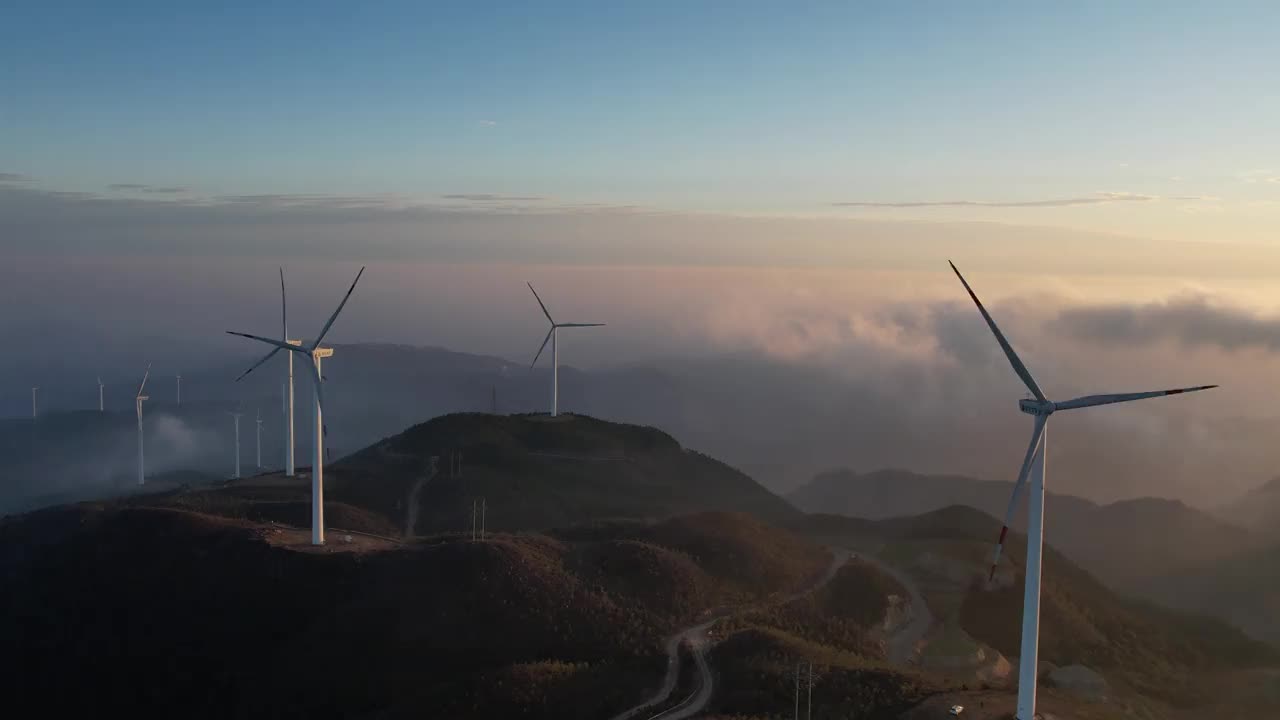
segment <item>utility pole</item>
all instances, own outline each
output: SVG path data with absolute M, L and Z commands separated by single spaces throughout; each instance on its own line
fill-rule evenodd
M 486 533 L 485 522 L 487 507 L 487 499 L 482 497 L 481 500 L 481 515 L 480 534 L 480 538 L 483 542 Z
M 808 680 L 809 680 L 807 707 L 808 705 L 807 714 L 807 720 L 812 720 L 812 701 L 813 679 L 813 667 L 811 661 L 808 666 L 809 674 Z
M 794 705 L 793 720 L 799 720 L 799 702 L 800 680 L 800 664 L 798 663 L 796 667 L 795 674 Z
M 798 661 L 795 670 L 794 695 L 794 709 L 793 720 L 799 720 L 801 682 L 802 674 L 806 672 L 808 677 L 807 700 L 807 719 L 811 720 L 812 716 L 812 692 L 814 679 L 812 662 L 804 661 Z

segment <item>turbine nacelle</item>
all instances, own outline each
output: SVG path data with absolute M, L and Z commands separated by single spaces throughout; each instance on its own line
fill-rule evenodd
M 1019 408 L 1021 412 L 1034 416 L 1041 417 L 1046 417 L 1054 412 L 1056 409 L 1055 403 L 1048 401 L 1042 401 L 1029 398 L 1019 400 Z

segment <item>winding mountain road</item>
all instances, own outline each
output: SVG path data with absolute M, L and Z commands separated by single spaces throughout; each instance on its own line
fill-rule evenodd
M 758 606 L 746 606 L 723 614 L 680 631 L 668 638 L 665 645 L 668 657 L 667 672 L 661 687 L 646 701 L 612 718 L 612 720 L 631 720 L 640 716 L 646 720 L 681 720 L 693 717 L 703 712 L 714 694 L 714 679 L 706 654 L 710 644 L 707 632 L 714 624 L 727 617 L 753 609 Z M 641 715 L 641 713 L 667 701 L 675 689 L 679 676 L 680 666 L 679 645 L 686 640 L 689 644 L 699 672 L 697 690 L 679 704 L 652 715 Z M 850 556 L 847 550 L 831 548 L 833 555 L 832 563 L 822 577 L 808 588 L 769 604 L 783 604 L 816 591 L 831 581 Z
M 887 654 L 890 661 L 895 664 L 910 664 L 916 662 L 917 647 L 933 623 L 933 617 L 915 581 L 904 572 L 871 555 L 864 554 L 859 557 L 899 582 L 908 592 L 912 608 L 912 618 L 905 626 L 892 633 L 888 640 Z

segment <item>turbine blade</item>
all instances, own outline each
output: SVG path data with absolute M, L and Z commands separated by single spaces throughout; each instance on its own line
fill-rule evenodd
M 1004 541 L 1010 524 L 1016 511 L 1019 498 L 1028 476 L 1035 455 L 1040 443 L 1044 428 L 1047 422 L 1047 415 L 1035 416 L 1032 438 L 1014 486 L 1004 518 L 1002 528 L 995 548 L 989 580 L 993 580 L 1000 558 Z
M 248 338 L 271 345 L 281 349 L 302 353 L 306 355 L 306 351 L 300 347 L 289 344 L 280 340 L 273 339 L 255 335 L 233 331 L 226 331 L 227 334 Z
M 1064 410 L 1073 409 L 1125 402 L 1210 389 L 1218 387 L 1217 385 L 1207 385 L 1202 386 L 1145 392 L 1084 396 L 1055 404 L 1055 410 Z
M 236 378 L 234 382 L 238 382 L 259 367 L 269 360 L 281 350 L 281 348 L 277 347 L 271 350 L 262 358 Z
M 561 323 L 556 326 L 559 327 L 596 327 L 605 326 L 605 323 Z
M 287 308 L 283 270 L 281 266 L 279 270 L 281 290 L 282 310 L 282 340 L 288 341 L 287 320 Z
M 318 347 L 349 299 L 365 269 L 366 268 L 362 266 L 355 279 L 340 304 L 311 345 L 312 349 Z
M 144 376 L 141 382 L 138 390 L 135 397 L 141 397 L 147 381 L 151 367 L 151 363 L 149 363 L 144 374 Z
M 1028 370 L 1006 339 L 990 315 L 955 265 L 949 261 L 953 270 L 962 283 L 996 338 L 1014 370 L 1022 380 L 1026 386 L 1039 401 L 1043 402 L 1047 399 L 1036 383 Z
M 555 323 L 548 310 L 534 289 L 530 282 L 526 282 L 548 320 L 555 326 Z
M 544 351 L 547 344 L 550 340 L 555 330 L 554 325 L 548 332 L 540 348 L 530 366 L 531 370 L 535 366 L 537 361 L 540 357 L 541 353 Z

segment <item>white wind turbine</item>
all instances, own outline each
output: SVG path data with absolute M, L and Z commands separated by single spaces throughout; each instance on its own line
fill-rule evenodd
M 530 367 L 534 367 L 541 354 L 549 341 L 552 345 L 552 361 L 551 416 L 555 418 L 558 414 L 558 329 L 574 327 L 595 327 L 604 326 L 604 323 L 557 323 L 552 317 L 544 304 L 530 283 L 527 283 L 551 326 L 548 333 L 543 342 Z
M 176 374 L 176 405 L 179 409 L 181 406 L 181 383 L 182 377 L 180 374 Z
M 291 477 L 295 475 L 294 383 L 293 372 L 293 353 L 286 353 L 286 381 L 282 387 L 285 475 Z M 282 329 L 281 342 L 300 348 L 302 341 L 288 339 L 287 320 L 287 307 L 282 266 L 279 270 L 281 292 L 282 318 Z M 236 379 L 237 382 L 273 356 L 280 348 L 276 348 Z
M 261 418 L 261 413 L 259 408 L 256 412 L 256 467 L 260 472 L 262 468 L 261 449 L 261 436 L 263 421 Z
M 1144 392 L 1085 396 L 1061 402 L 1053 402 L 1046 397 L 957 268 L 951 263 L 952 268 L 973 300 L 1014 370 L 1034 397 L 1020 400 L 1019 409 L 1033 417 L 1033 430 L 1030 443 L 1013 489 L 993 558 L 991 574 L 993 580 L 1007 532 L 1017 507 L 1019 496 L 1029 475 L 1031 479 L 1028 519 L 1023 617 L 1022 621 L 1018 695 L 1016 717 L 1020 720 L 1032 720 L 1035 716 L 1042 550 L 1045 470 L 1047 449 L 1047 421 L 1054 412 L 1151 398 L 1209 389 L 1218 386 L 1212 385 Z
M 37 415 L 37 392 L 40 387 L 36 386 L 31 388 L 32 396 L 32 420 L 36 419 Z
M 137 423 L 138 457 L 138 486 L 145 485 L 145 464 L 142 405 L 145 400 L 149 399 L 149 396 L 143 395 L 144 388 L 149 375 L 151 364 L 148 365 L 135 397 L 135 404 Z
M 323 494 L 324 430 L 323 419 L 323 396 L 321 366 L 322 359 L 333 355 L 333 349 L 320 347 L 321 342 L 348 301 L 365 268 L 362 267 L 343 299 L 315 339 L 309 345 L 295 344 L 286 339 L 278 340 L 240 332 L 226 331 L 230 334 L 249 338 L 275 347 L 240 377 L 246 375 L 281 350 L 306 356 L 311 361 L 307 364 L 312 378 L 314 393 L 313 415 L 314 419 L 313 435 L 312 496 L 312 544 L 323 545 L 324 539 Z
M 241 479 L 240 458 L 240 419 L 243 413 L 227 411 L 233 419 L 235 436 L 234 449 L 235 454 L 233 479 Z
M 97 379 L 99 393 L 99 410 L 101 413 L 104 409 L 103 394 L 103 390 L 104 386 L 99 375 Z

